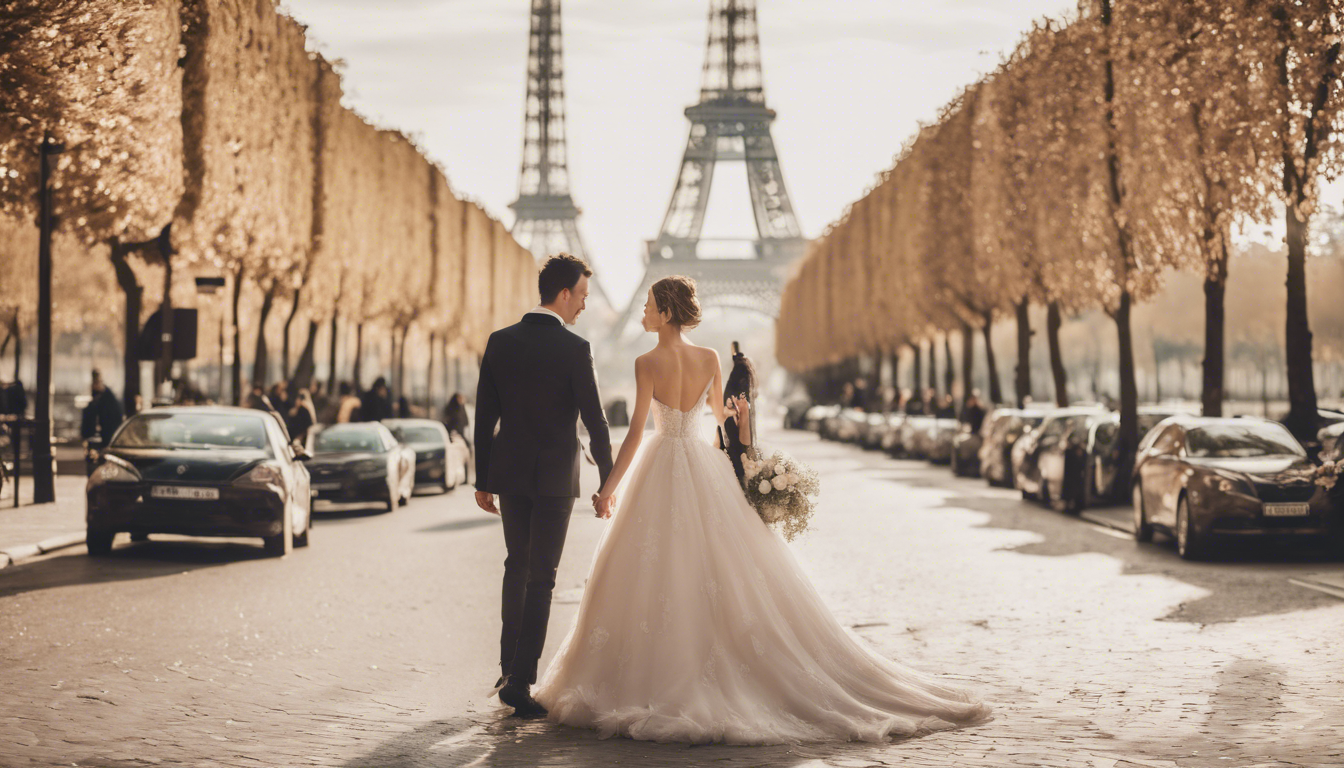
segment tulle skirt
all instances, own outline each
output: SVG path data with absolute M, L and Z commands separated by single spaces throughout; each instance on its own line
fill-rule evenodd
M 643 740 L 698 743 L 769 744 L 833 740 L 878 741 L 988 719 L 990 709 L 967 692 L 879 656 L 835 620 L 780 536 L 765 526 L 743 496 L 727 457 L 704 440 L 655 434 L 645 439 L 609 527 L 599 543 L 575 622 L 534 692 L 555 722 L 597 729 L 603 738 L 617 734 Z

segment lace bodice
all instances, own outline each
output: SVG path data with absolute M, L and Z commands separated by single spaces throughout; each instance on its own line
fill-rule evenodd
M 694 407 L 689 411 L 683 411 L 663 403 L 656 398 L 652 398 L 656 433 L 665 438 L 682 439 L 701 437 L 702 412 L 706 396 L 713 382 L 712 378 L 702 391 Z

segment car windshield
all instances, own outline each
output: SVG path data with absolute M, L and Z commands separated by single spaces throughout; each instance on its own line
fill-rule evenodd
M 420 443 L 443 444 L 443 438 L 437 429 L 427 426 L 403 426 L 394 431 L 401 441 L 409 443 Z
M 1190 456 L 1202 458 L 1244 458 L 1274 455 L 1305 456 L 1305 450 L 1282 425 L 1263 423 L 1246 423 L 1242 424 L 1212 424 L 1190 430 L 1187 435 L 1187 451 Z
M 376 430 L 368 428 L 325 429 L 316 436 L 314 446 L 315 451 L 325 453 L 363 452 L 381 452 L 381 441 Z
M 167 449 L 216 449 L 261 450 L 268 449 L 265 425 L 260 417 L 244 415 L 191 413 L 158 413 L 148 412 L 133 417 L 118 434 L 111 446 L 117 448 Z

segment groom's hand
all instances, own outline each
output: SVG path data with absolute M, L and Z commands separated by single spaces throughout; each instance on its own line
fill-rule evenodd
M 499 511 L 496 507 L 493 494 L 483 491 L 475 491 L 475 498 L 476 502 L 481 509 L 492 514 L 498 515 Z

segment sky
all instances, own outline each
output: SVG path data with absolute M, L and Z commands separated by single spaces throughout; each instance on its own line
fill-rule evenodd
M 993 69 L 1036 19 L 1069 13 L 1077 0 L 759 0 L 758 13 L 766 103 L 779 114 L 772 128 L 786 185 L 806 237 L 815 237 L 867 191 L 921 122 L 929 122 L 959 90 Z M 286 11 L 309 27 L 310 45 L 331 59 L 342 59 L 346 104 L 379 125 L 404 131 L 444 167 L 455 190 L 507 223 L 513 222 L 507 205 L 517 197 L 525 98 L 529 0 L 286 0 Z M 613 301 L 622 308 L 642 277 L 643 242 L 656 236 L 671 195 L 690 127 L 682 111 L 698 99 L 707 32 L 708 0 L 570 0 L 562 5 L 571 192 L 583 212 L 579 225 L 595 268 Z M 743 165 L 726 162 L 715 173 L 704 237 L 751 236 L 754 232 Z

